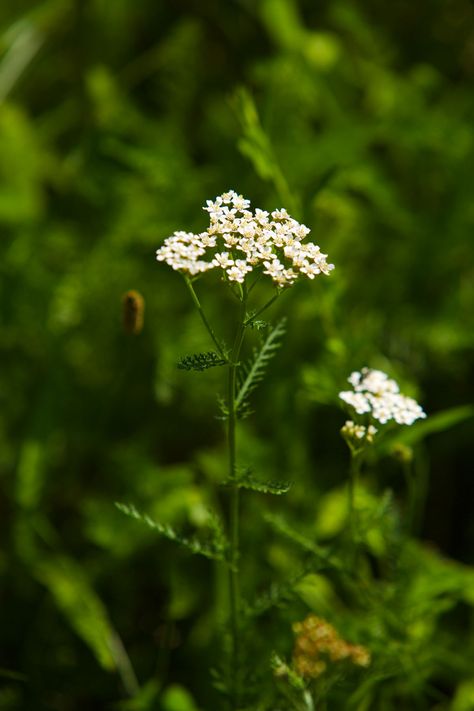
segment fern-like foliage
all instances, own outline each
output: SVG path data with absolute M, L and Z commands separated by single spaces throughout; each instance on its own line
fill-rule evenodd
M 248 327 L 253 329 L 259 331 L 269 328 L 270 324 L 269 322 L 262 320 L 255 320 L 249 322 Z
M 229 415 L 229 409 L 226 401 L 222 396 L 218 395 L 217 399 L 218 403 L 218 407 L 221 414 L 217 416 L 217 419 L 223 420 L 227 420 L 227 419 Z
M 209 351 L 185 356 L 179 360 L 177 365 L 178 369 L 186 370 L 203 371 L 213 367 L 225 365 L 227 362 L 214 351 Z
M 273 357 L 281 344 L 281 339 L 285 331 L 285 325 L 286 319 L 282 319 L 267 335 L 260 349 L 255 349 L 253 357 L 249 362 L 241 365 L 238 376 L 238 389 L 235 400 L 235 407 L 238 416 L 243 417 L 249 413 L 248 397 L 262 380 L 264 376 L 269 362 Z
M 207 524 L 210 531 L 212 543 L 215 549 L 224 553 L 228 551 L 229 547 L 229 543 L 225 533 L 223 524 L 221 519 L 216 512 L 209 510 L 208 515 Z
M 198 554 L 214 560 L 226 561 L 226 551 L 227 547 L 224 534 L 221 527 L 214 518 L 211 521 L 211 531 L 215 534 L 210 542 L 201 541 L 195 537 L 191 538 L 185 537 L 174 529 L 172 526 L 155 521 L 145 514 L 140 513 L 133 505 L 116 502 L 115 505 L 122 513 L 144 524 L 158 533 L 165 538 L 178 544 L 195 554 Z
M 281 495 L 287 493 L 291 486 L 291 482 L 279 481 L 264 481 L 257 479 L 255 479 L 248 470 L 238 476 L 235 480 L 228 479 L 224 480 L 223 485 L 228 486 L 234 484 L 239 488 L 255 491 L 261 493 L 276 495 Z

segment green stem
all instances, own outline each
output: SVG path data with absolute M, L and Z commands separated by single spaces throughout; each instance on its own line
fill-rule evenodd
M 244 325 L 245 327 L 249 325 L 260 315 L 269 307 L 273 304 L 276 299 L 280 296 L 280 292 L 277 292 L 274 296 L 255 313 L 244 321 Z
M 260 272 L 254 281 L 250 286 L 248 290 L 248 294 L 250 295 L 250 294 L 260 280 L 262 275 Z
M 239 620 L 240 614 L 239 563 L 239 488 L 237 484 L 236 457 L 236 429 L 237 415 L 235 399 L 236 389 L 236 374 L 245 331 L 246 293 L 244 289 L 242 296 L 240 320 L 230 359 L 228 373 L 228 424 L 227 433 L 229 472 L 229 478 L 231 482 L 229 522 L 230 534 L 230 557 L 229 580 L 230 608 L 230 622 L 232 645 L 230 679 L 232 709 L 237 709 L 239 701 Z
M 215 345 L 219 353 L 224 360 L 228 360 L 225 353 L 218 340 L 206 316 L 202 307 L 199 299 L 190 279 L 187 277 L 185 277 L 185 281 L 187 286 L 189 290 L 193 301 L 198 311 L 202 321 L 204 325 Z

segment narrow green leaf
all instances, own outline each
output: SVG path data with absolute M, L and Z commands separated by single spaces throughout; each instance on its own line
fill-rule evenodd
M 48 588 L 55 600 L 57 605 L 75 631 L 89 647 L 102 667 L 108 670 L 116 669 L 116 661 L 114 657 L 114 642 L 116 634 L 109 620 L 105 607 L 93 589 L 82 568 L 74 561 L 68 558 L 58 556 L 44 560 L 35 566 L 34 573 L 38 580 Z
M 238 119 L 241 125 L 242 135 L 238 142 L 238 149 L 252 164 L 256 173 L 263 179 L 272 183 L 281 200 L 292 213 L 297 213 L 299 205 L 291 190 L 279 164 L 271 141 L 269 136 L 262 126 L 256 105 L 252 96 L 245 88 L 241 87 L 234 94 L 232 103 Z
M 263 481 L 255 478 L 248 474 L 239 477 L 235 480 L 227 479 L 223 482 L 223 486 L 229 486 L 235 483 L 239 489 L 240 488 L 267 494 L 280 495 L 287 493 L 291 487 L 291 483 L 282 481 Z

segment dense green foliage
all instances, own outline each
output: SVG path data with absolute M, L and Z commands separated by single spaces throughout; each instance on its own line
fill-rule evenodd
M 131 710 L 210 711 L 226 707 L 218 688 L 227 609 L 227 577 L 221 559 L 225 546 L 219 514 L 227 506 L 223 425 L 217 397 L 224 390 L 222 370 L 180 277 L 155 261 L 155 248 L 176 229 L 205 229 L 204 201 L 231 187 L 265 210 L 283 206 L 312 229 L 311 236 L 337 265 L 330 277 L 295 286 L 264 317 L 274 323 L 287 316 L 281 349 L 266 363 L 267 377 L 241 399 L 249 400 L 238 438 L 242 471 L 242 568 L 248 660 L 248 710 L 299 709 L 298 690 L 272 672 L 272 654 L 290 661 L 293 642 L 292 623 L 313 611 L 329 620 L 345 639 L 368 646 L 373 662 L 367 669 L 330 673 L 319 692 L 331 709 L 421 709 L 467 711 L 474 708 L 474 570 L 469 567 L 474 549 L 472 464 L 474 369 L 473 167 L 474 163 L 474 9 L 468 0 L 381 3 L 345 0 L 160 0 L 3 0 L 0 7 L 0 229 L 1 233 L 0 434 L 0 710 Z M 348 454 L 338 432 L 345 418 L 337 397 L 349 372 L 364 365 L 383 368 L 421 401 L 430 418 L 389 437 L 375 450 L 360 488 L 364 584 L 346 577 L 336 550 L 345 528 Z M 199 293 L 214 321 L 230 326 L 235 308 L 212 275 Z M 145 297 L 144 329 L 139 335 L 124 332 L 122 295 L 133 288 Z M 254 344 L 267 335 L 266 323 L 256 322 Z M 252 376 L 252 351 L 245 355 Z

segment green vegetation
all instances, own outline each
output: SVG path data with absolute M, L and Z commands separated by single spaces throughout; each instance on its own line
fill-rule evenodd
M 474 214 L 472 196 L 474 153 L 474 8 L 468 0 L 377 3 L 373 0 L 218 0 L 169 2 L 157 0 L 3 0 L 0 9 L 0 289 L 2 304 L 0 336 L 0 711 L 221 711 L 229 708 L 230 611 L 228 579 L 236 568 L 227 533 L 230 492 L 240 498 L 239 710 L 244 711 L 396 711 L 469 711 L 474 709 L 474 553 L 472 451 L 474 416 Z M 201 307 L 218 335 L 211 338 L 180 275 L 155 260 L 155 251 L 174 230 L 203 231 L 208 224 L 205 201 L 231 188 L 269 212 L 281 207 L 312 229 L 310 236 L 337 266 L 330 276 L 296 283 L 263 312 L 245 313 L 246 340 L 234 376 L 238 460 L 229 473 L 225 418 L 229 416 L 226 381 L 239 304 L 214 274 L 197 283 Z M 388 372 L 429 416 L 408 427 L 389 428 L 365 451 L 360 473 L 349 479 L 350 453 L 339 432 L 347 418 L 339 395 L 350 373 L 366 365 Z M 332 644 L 348 644 L 346 661 L 327 659 L 321 675 L 305 679 L 293 661 L 294 644 L 310 614 L 327 622 Z M 259 304 L 273 296 L 269 285 L 258 284 Z

